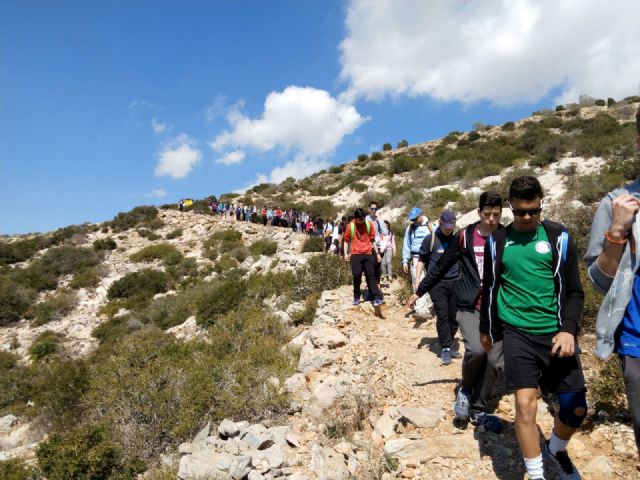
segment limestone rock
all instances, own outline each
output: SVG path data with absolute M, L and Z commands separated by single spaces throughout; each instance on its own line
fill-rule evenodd
M 330 448 L 323 447 L 315 443 L 312 448 L 312 454 L 311 467 L 319 480 L 347 480 L 350 475 L 349 470 L 345 462 L 343 455 Z
M 384 438 L 388 438 L 394 435 L 396 426 L 398 421 L 398 417 L 397 410 L 394 406 L 390 408 L 386 409 L 384 413 L 380 417 L 375 424 L 374 430 L 372 434 L 372 439 L 377 440 Z
M 180 460 L 178 471 L 178 478 L 181 480 L 198 480 L 204 478 L 220 479 L 221 480 L 233 478 L 228 472 L 233 459 L 230 455 L 224 454 L 219 454 L 210 450 L 199 450 L 190 455 L 183 456 Z
M 298 371 L 304 373 L 308 373 L 314 370 L 319 370 L 332 364 L 337 360 L 338 356 L 336 352 L 325 349 L 317 349 L 308 341 L 303 347 L 300 356 L 298 367 Z
M 8 433 L 18 420 L 17 417 L 11 414 L 8 414 L 1 418 L 0 419 L 0 433 Z
M 606 456 L 598 455 L 591 460 L 582 470 L 582 473 L 588 476 L 603 476 L 604 478 L 608 478 L 613 477 L 614 471 Z
M 241 431 L 249 427 L 249 423 L 245 421 L 239 422 L 234 422 L 228 419 L 224 419 L 220 424 L 218 428 L 218 434 L 223 438 L 231 438 L 235 437 L 240 434 Z
M 338 329 L 330 327 L 323 327 L 311 331 L 310 338 L 313 345 L 317 348 L 321 348 L 326 347 L 330 349 L 334 349 L 346 345 L 348 341 L 347 337 L 341 332 Z
M 274 438 L 272 433 L 262 424 L 255 424 L 248 427 L 241 432 L 241 439 L 245 442 L 252 448 L 258 450 L 266 449 L 267 448 L 274 444 Z
M 443 419 L 442 410 L 438 408 L 426 408 L 404 407 L 398 408 L 398 413 L 405 419 L 417 427 L 422 428 L 428 428 L 436 425 Z

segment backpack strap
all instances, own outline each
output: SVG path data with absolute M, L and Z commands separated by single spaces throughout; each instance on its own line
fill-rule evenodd
M 459 240 L 458 245 L 461 250 L 465 248 L 466 240 L 466 228 L 463 228 L 460 232 Z
M 433 250 L 435 243 L 435 239 L 436 235 L 435 232 L 432 232 L 431 235 L 430 249 L 429 250 L 430 256 L 433 251 Z
M 560 236 L 560 240 L 561 258 L 563 263 L 566 263 L 567 256 L 567 252 L 569 240 L 569 235 L 567 231 L 563 230 Z
M 352 242 L 357 232 L 356 233 L 355 224 L 353 220 L 351 223 L 350 221 L 350 237 L 349 244 L 350 246 Z M 369 236 L 371 231 L 370 222 L 365 219 L 365 223 L 367 231 L 367 233 Z

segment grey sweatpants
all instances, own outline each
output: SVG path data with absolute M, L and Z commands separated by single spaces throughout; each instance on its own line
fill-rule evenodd
M 502 341 L 496 342 L 490 352 L 485 352 L 481 344 L 479 328 L 480 316 L 478 311 L 458 311 L 456 316 L 463 339 L 465 350 L 462 366 L 462 379 L 461 386 L 470 396 L 470 409 L 472 413 L 485 411 L 487 407 L 487 401 L 491 394 L 498 373 L 504 368 L 503 351 Z
M 387 248 L 384 252 L 382 259 L 381 268 L 382 276 L 386 276 L 390 278 L 392 277 L 392 252 L 391 248 Z

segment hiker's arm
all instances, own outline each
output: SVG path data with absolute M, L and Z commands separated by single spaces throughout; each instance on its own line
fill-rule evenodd
M 462 251 L 459 245 L 461 232 L 458 232 L 450 244 L 436 264 L 432 268 L 427 271 L 426 276 L 421 283 L 417 293 L 421 296 L 431 290 L 435 284 L 439 282 L 455 263 L 459 261 Z
M 627 237 L 632 224 L 640 206 L 640 201 L 631 195 L 623 194 L 611 201 L 607 197 L 602 201 L 596 212 L 592 226 L 589 245 L 585 258 L 589 266 L 589 277 L 596 288 L 601 291 L 606 292 L 609 288 L 613 280 L 623 253 L 628 243 Z M 605 233 L 607 233 L 612 242 L 605 239 Z
M 403 240 L 402 252 L 402 256 L 403 270 L 405 274 L 409 272 L 409 263 L 411 258 L 410 249 L 410 227 L 407 227 Z

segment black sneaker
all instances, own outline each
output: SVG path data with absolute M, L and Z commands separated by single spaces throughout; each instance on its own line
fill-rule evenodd
M 549 441 L 547 440 L 543 446 L 543 450 L 542 452 L 543 456 L 550 461 L 560 470 L 560 474 L 559 478 L 562 480 L 581 480 L 582 478 L 574 464 L 573 464 L 566 451 L 558 451 L 554 456 L 549 450 Z

